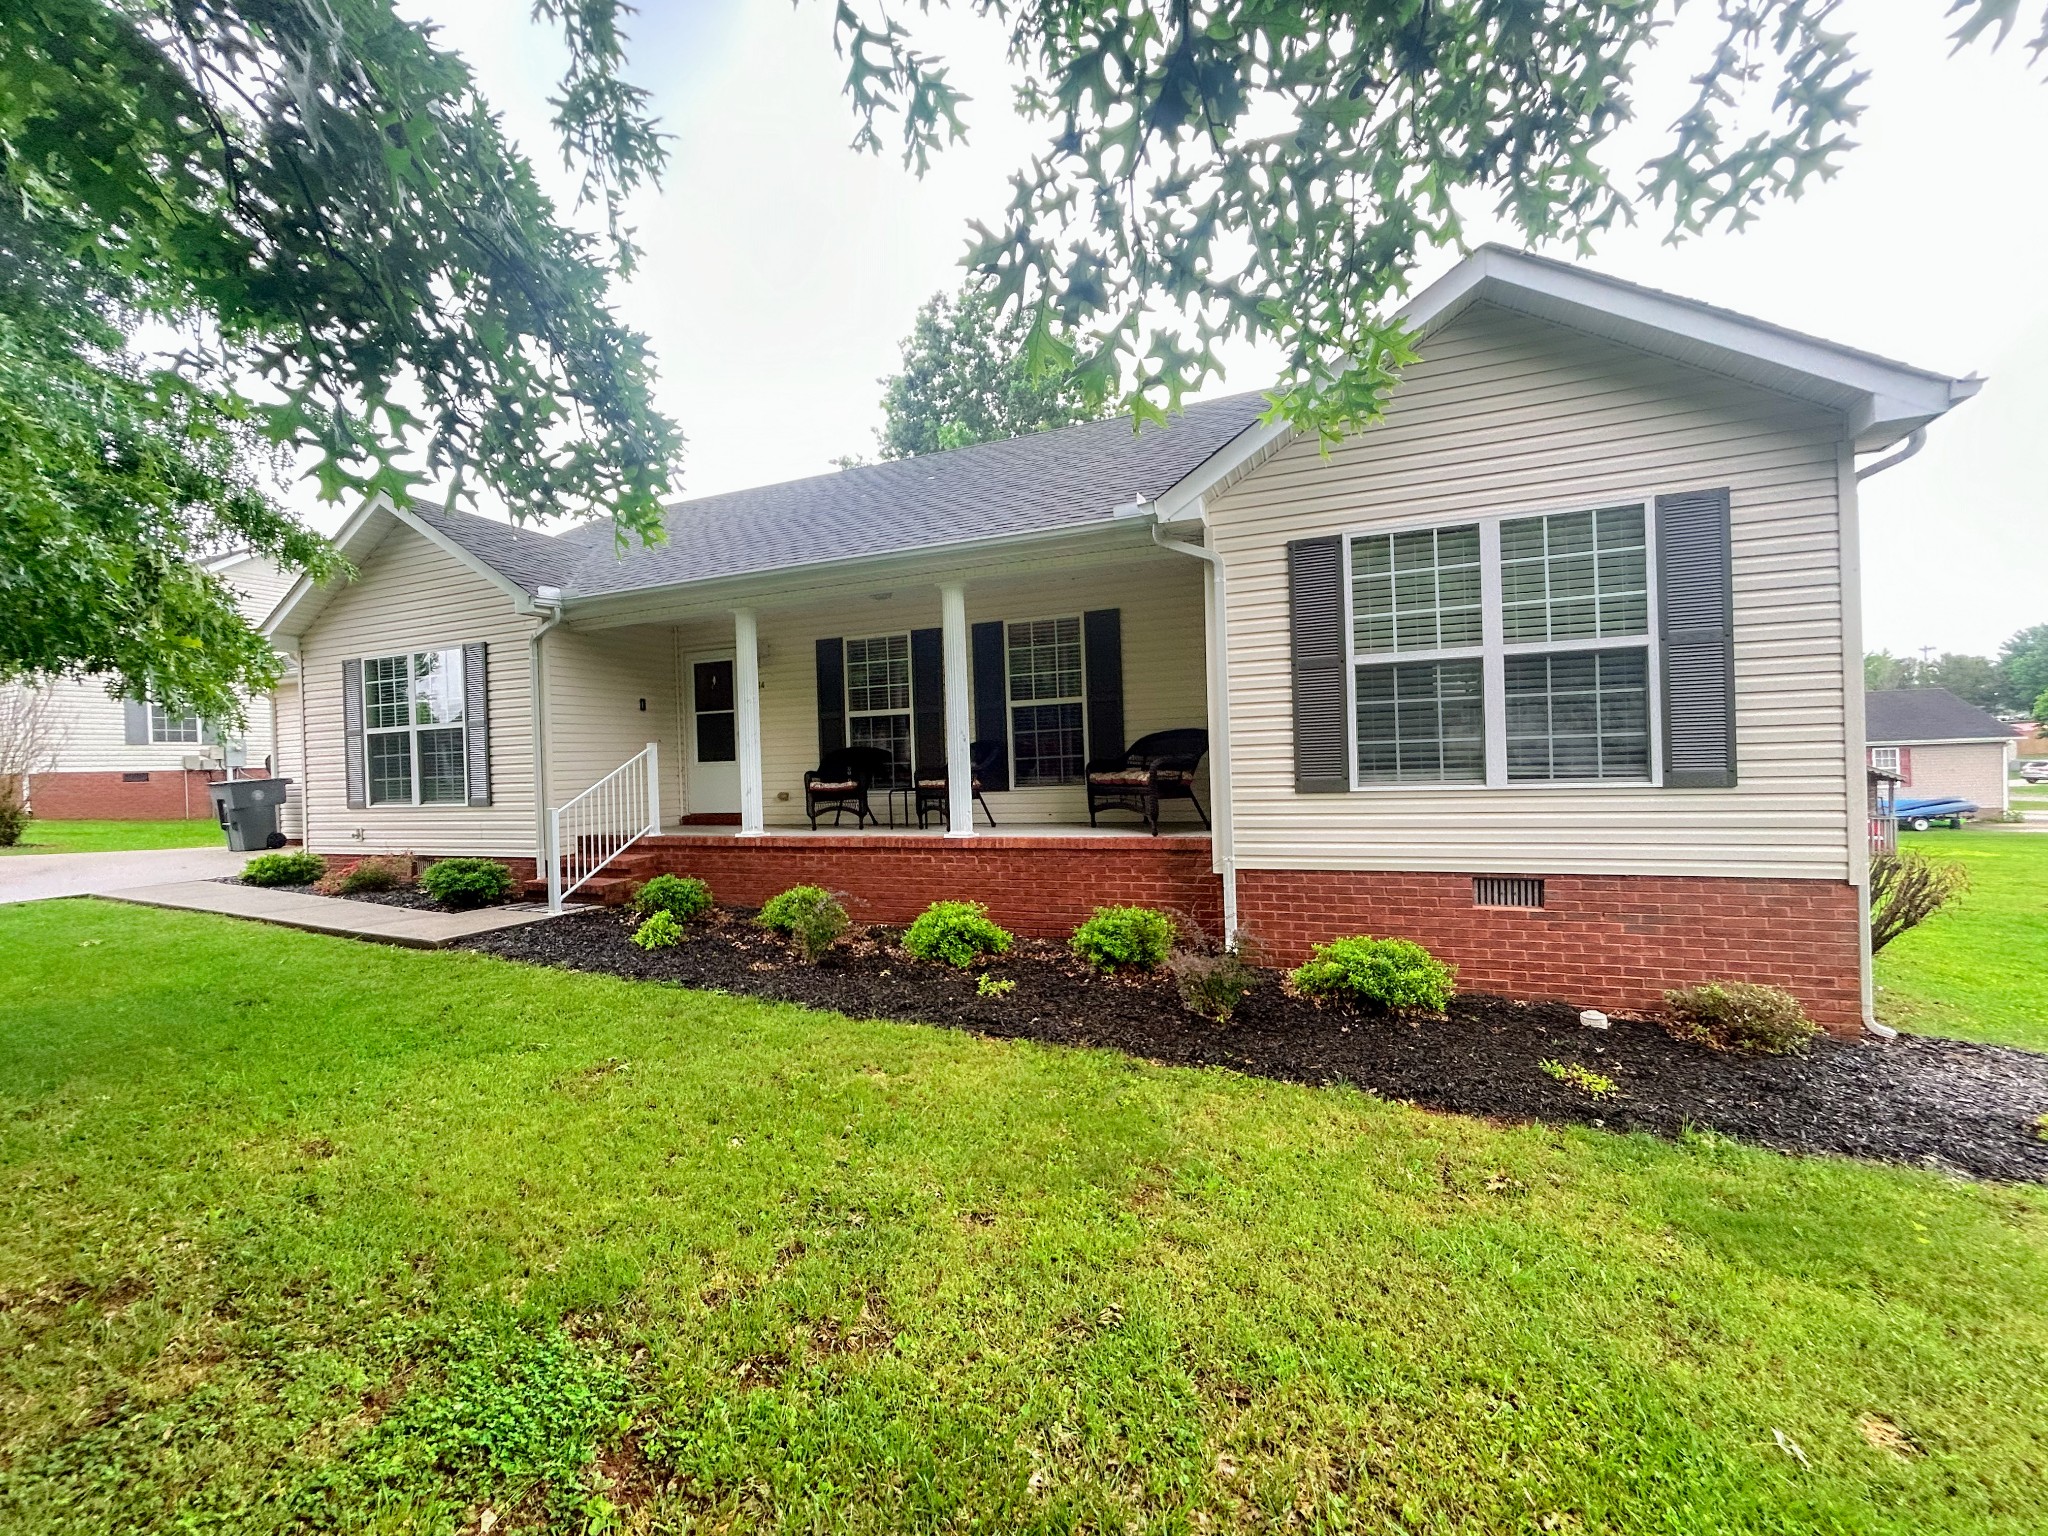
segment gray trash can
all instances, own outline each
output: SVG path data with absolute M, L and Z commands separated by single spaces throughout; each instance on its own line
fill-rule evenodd
M 283 778 L 247 778 L 209 784 L 209 791 L 220 824 L 226 833 L 229 850 L 255 852 L 283 846 L 285 840 L 278 826 L 279 811 L 285 802 L 290 780 Z

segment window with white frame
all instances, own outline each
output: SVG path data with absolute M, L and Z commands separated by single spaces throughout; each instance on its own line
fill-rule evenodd
M 160 744 L 199 744 L 203 738 L 202 721 L 198 715 L 170 715 L 161 704 L 150 704 L 149 709 L 150 742 Z
M 1642 503 L 1534 516 L 1484 519 L 1447 526 L 1354 536 L 1349 545 L 1357 784 L 1470 784 L 1651 780 L 1651 678 L 1653 669 L 1647 509 Z M 1498 592 L 1497 612 L 1487 611 L 1490 592 Z
M 1013 783 L 1019 787 L 1080 783 L 1086 770 L 1085 684 L 1081 618 L 1075 616 L 1007 622 L 1005 629 L 1007 678 L 1013 760 Z
M 912 771 L 912 690 L 909 634 L 847 639 L 845 643 L 845 674 L 848 745 L 879 749 L 891 755 L 892 769 L 888 783 L 898 786 L 910 784 Z
M 1871 747 L 1869 751 L 1869 763 L 1872 768 L 1895 774 L 1900 772 L 1901 753 L 1899 747 Z
M 467 776 L 464 654 L 460 647 L 367 658 L 363 661 L 365 748 L 370 804 L 463 804 L 468 800 Z

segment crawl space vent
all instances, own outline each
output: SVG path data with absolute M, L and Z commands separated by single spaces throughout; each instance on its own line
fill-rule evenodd
M 1517 877 L 1474 877 L 1474 906 L 1485 908 L 1512 908 L 1539 909 L 1545 906 L 1543 880 L 1539 878 Z

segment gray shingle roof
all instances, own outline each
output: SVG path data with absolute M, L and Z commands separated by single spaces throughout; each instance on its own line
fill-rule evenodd
M 1110 519 L 1117 507 L 1163 494 L 1255 422 L 1266 408 L 1263 393 L 1249 393 L 1190 405 L 1169 423 L 1134 434 L 1128 417 L 1086 424 L 673 504 L 666 510 L 667 544 L 617 549 L 610 523 L 593 523 L 552 535 L 416 503 L 419 516 L 530 593 L 542 585 L 559 586 L 573 599 L 879 554 L 900 553 L 999 536 L 1068 529 Z
M 1866 740 L 1874 745 L 1983 738 L 2009 740 L 2012 731 L 1988 712 L 1962 700 L 1943 687 L 1866 692 Z

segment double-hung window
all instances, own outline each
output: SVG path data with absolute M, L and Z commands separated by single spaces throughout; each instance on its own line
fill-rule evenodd
M 1899 747 L 1871 747 L 1869 751 L 1869 764 L 1872 769 L 1895 774 L 1900 772 L 1901 756 Z
M 1593 781 L 1649 781 L 1653 778 L 1649 534 L 1646 506 L 1629 504 L 1582 511 L 1474 520 L 1440 527 L 1353 536 L 1348 543 L 1357 785 L 1433 783 L 1491 785 Z
M 1086 769 L 1086 716 L 1082 621 L 1076 616 L 1008 622 L 1005 629 L 1007 682 L 1014 770 L 1012 782 L 1019 787 L 1078 783 Z
M 893 765 L 889 783 L 900 787 L 912 782 L 912 685 L 909 634 L 896 634 L 845 640 L 845 675 L 848 745 L 878 749 L 889 754 Z
M 464 651 L 455 648 L 366 658 L 363 662 L 365 751 L 370 804 L 462 804 L 468 801 Z
M 162 705 L 152 703 L 149 707 L 149 734 L 151 743 L 164 744 L 200 744 L 204 738 L 201 718 L 196 715 L 170 715 Z

